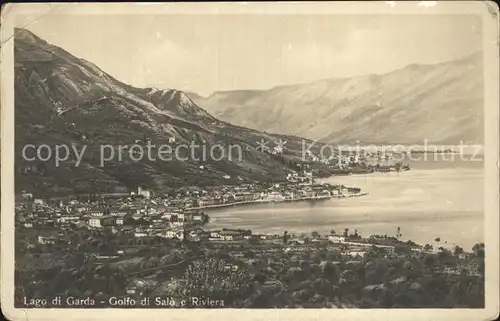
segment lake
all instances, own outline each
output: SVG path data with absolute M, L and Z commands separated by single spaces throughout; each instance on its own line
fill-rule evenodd
M 428 243 L 439 246 L 451 247 L 458 244 L 468 251 L 478 242 L 484 242 L 484 179 L 483 162 L 475 162 L 458 160 L 452 161 L 434 160 L 431 154 L 426 160 L 409 161 L 412 171 L 397 173 L 381 173 L 333 177 L 323 180 L 329 183 L 358 187 L 371 194 L 358 198 L 336 199 L 312 202 L 278 203 L 259 204 L 212 209 L 207 211 L 212 220 L 207 228 L 239 228 L 250 229 L 255 233 L 281 233 L 285 230 L 295 234 L 316 232 L 329 233 L 332 229 L 341 234 L 346 227 L 352 230 L 357 229 L 361 235 L 384 234 L 395 236 L 398 227 L 401 227 L 402 239 L 410 239 L 420 244 Z M 439 243 L 433 240 L 437 237 L 441 238 Z

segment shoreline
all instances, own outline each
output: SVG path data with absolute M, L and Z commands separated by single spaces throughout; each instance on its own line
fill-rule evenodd
M 237 206 L 255 204 L 280 203 L 295 202 L 313 201 L 317 200 L 338 199 L 360 197 L 365 196 L 370 194 L 367 192 L 361 192 L 355 194 L 347 195 L 329 196 L 309 197 L 293 199 L 273 200 L 261 200 L 245 201 L 228 203 L 211 205 L 195 207 L 188 208 L 191 210 L 212 209 L 234 206 Z

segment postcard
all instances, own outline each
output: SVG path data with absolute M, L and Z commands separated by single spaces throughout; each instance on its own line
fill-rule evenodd
M 9 320 L 104 320 L 153 319 L 186 320 L 356 320 L 360 319 L 437 320 L 493 320 L 499 315 L 499 11 L 497 3 L 485 1 L 346 2 L 56 3 L 5 4 L 1 12 L 1 309 Z

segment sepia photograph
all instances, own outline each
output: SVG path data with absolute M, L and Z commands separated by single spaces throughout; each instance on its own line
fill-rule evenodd
M 386 318 L 449 320 L 494 320 L 499 314 L 499 85 L 499 5 L 489 1 L 339 2 L 151 3 L 10 4 L 2 6 L 1 21 L 1 215 L 1 305 L 4 316 L 11 320 L 129 319 L 134 318 L 284 320 Z

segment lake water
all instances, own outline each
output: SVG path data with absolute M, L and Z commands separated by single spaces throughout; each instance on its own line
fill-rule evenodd
M 260 204 L 213 209 L 206 212 L 213 218 L 208 228 L 243 228 L 262 233 L 281 233 L 285 230 L 295 234 L 316 232 L 327 233 L 333 229 L 339 234 L 346 228 L 352 230 L 357 229 L 361 235 L 384 234 L 395 236 L 399 225 L 403 239 L 410 239 L 420 244 L 428 243 L 439 246 L 451 247 L 457 244 L 469 251 L 477 242 L 484 242 L 484 179 L 483 162 L 457 161 L 434 161 L 430 156 L 428 161 L 410 161 L 412 171 L 397 173 L 380 173 L 364 175 L 338 176 L 323 180 L 330 183 L 359 187 L 370 194 L 366 196 L 339 200 L 335 199 L 315 202 L 277 203 Z M 441 238 L 439 244 L 433 240 L 437 237 Z

